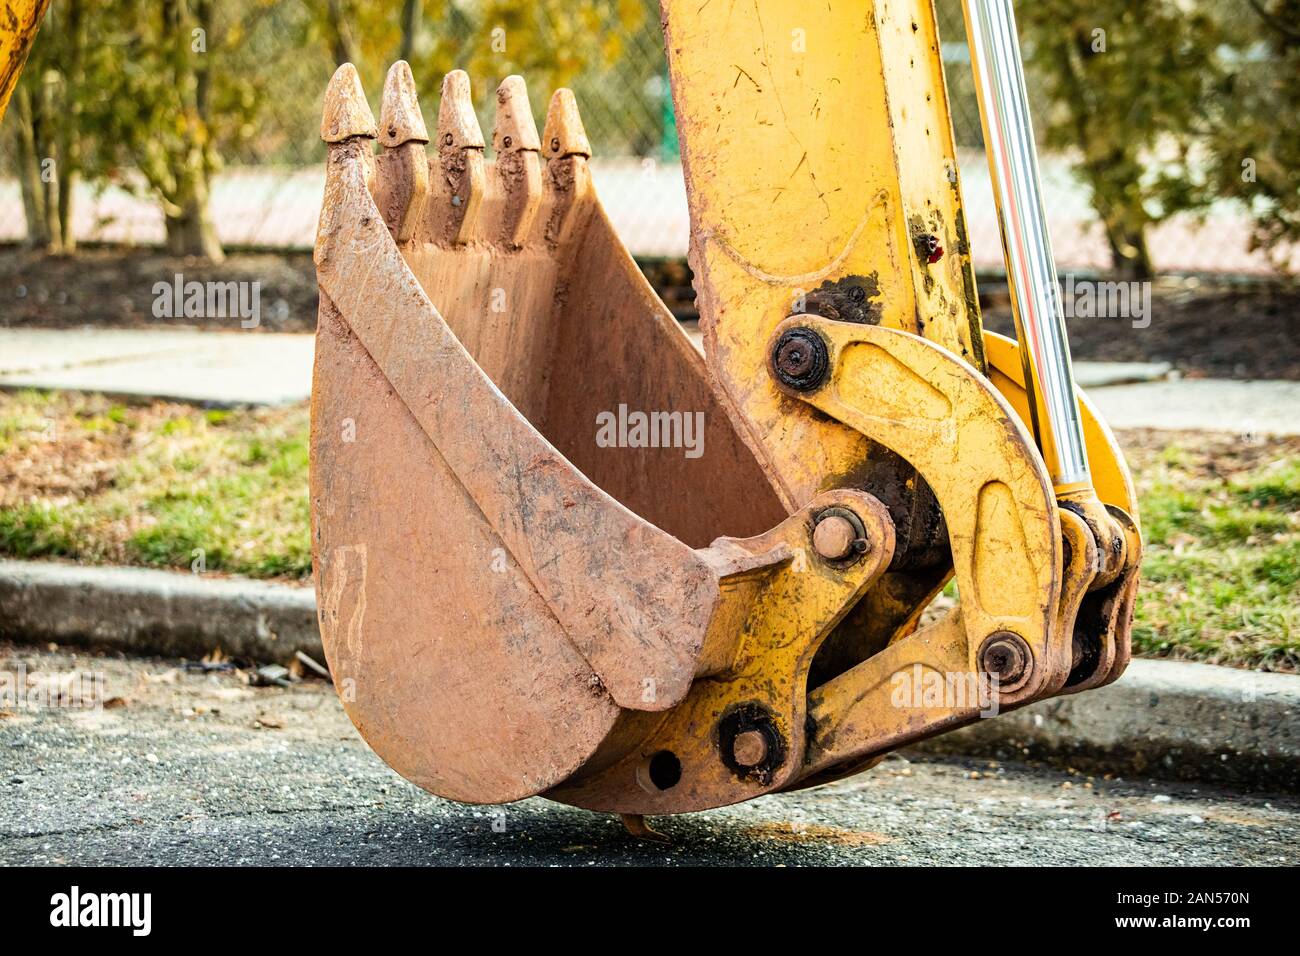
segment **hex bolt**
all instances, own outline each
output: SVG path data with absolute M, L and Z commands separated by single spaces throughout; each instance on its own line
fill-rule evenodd
M 811 391 L 820 386 L 825 379 L 829 368 L 829 356 L 826 344 L 818 334 L 811 329 L 800 327 L 790 329 L 781 335 L 773 349 L 771 360 L 774 374 L 786 386 L 797 391 Z
M 762 763 L 767 758 L 769 747 L 766 736 L 761 730 L 751 729 L 738 734 L 735 738 L 732 745 L 732 754 L 737 764 L 743 767 L 755 767 Z
M 997 679 L 1002 690 L 1014 690 L 1027 680 L 1032 664 L 1032 654 L 1024 640 L 1018 635 L 1008 631 L 1002 631 L 989 636 L 985 641 L 980 653 L 980 667 L 983 672 Z

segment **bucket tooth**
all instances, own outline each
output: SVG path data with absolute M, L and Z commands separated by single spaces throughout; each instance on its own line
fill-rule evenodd
M 453 70 L 445 76 L 442 87 L 437 129 L 439 147 L 484 149 L 485 141 L 472 102 L 470 79 L 464 70 Z
M 573 92 L 566 88 L 556 89 L 549 103 L 544 128 L 542 152 L 547 161 L 570 156 L 592 157 L 591 147 L 584 128 Z
M 544 235 L 547 242 L 554 245 L 565 245 L 572 237 L 583 219 L 578 212 L 591 206 L 586 201 L 593 193 L 590 173 L 587 162 L 592 153 L 572 90 L 561 88 L 553 94 L 548 107 L 542 139 L 542 154 L 547 160 L 545 180 L 548 213 L 544 225 Z
M 427 143 L 429 138 L 426 126 L 418 101 L 415 82 L 409 64 L 403 60 L 398 60 L 389 68 L 385 83 L 381 107 L 380 142 L 384 147 L 397 147 L 412 141 Z
M 531 109 L 524 79 L 518 75 L 511 75 L 502 81 L 496 92 L 498 106 L 496 123 L 493 134 L 493 148 L 498 153 L 516 151 L 539 152 L 542 147 Z
M 330 170 L 338 171 L 355 159 L 368 191 L 373 195 L 378 187 L 370 141 L 377 137 L 377 128 L 357 71 L 351 63 L 344 63 L 337 68 L 326 89 L 321 122 L 321 139 L 328 144 Z M 335 178 L 327 174 L 327 194 L 322 206 L 322 216 L 313 255 L 318 263 L 329 257 L 336 240 L 340 239 L 336 226 L 337 200 L 328 193 L 328 184 Z
M 344 63 L 335 71 L 326 90 L 321 127 L 321 139 L 330 144 L 340 143 L 352 137 L 377 138 L 375 119 L 367 102 L 358 73 L 352 63 Z
M 424 146 L 428 141 L 428 133 L 418 102 L 414 80 L 408 62 L 399 60 L 389 70 L 384 87 L 378 136 L 383 149 L 377 160 L 377 179 L 376 202 L 395 239 L 401 242 L 412 238 L 421 215 L 429 189 L 429 168 Z
M 444 241 L 462 244 L 471 239 L 478 225 L 479 212 L 486 189 L 486 165 L 483 153 L 485 141 L 473 107 L 469 77 L 463 70 L 456 70 L 447 74 L 443 82 L 436 134 L 441 182 L 434 199 L 437 207 L 435 236 Z
M 493 136 L 493 146 L 496 156 L 497 235 L 508 248 L 517 248 L 525 242 L 540 207 L 542 196 L 542 176 L 539 156 L 541 145 L 523 78 L 513 74 L 503 81 L 497 91 L 497 116 Z

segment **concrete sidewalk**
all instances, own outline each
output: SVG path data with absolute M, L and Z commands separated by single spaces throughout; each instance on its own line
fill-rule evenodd
M 1268 435 L 1287 436 L 1300 434 L 1300 382 L 1282 381 L 1247 381 L 1204 379 L 1183 379 L 1087 389 L 1087 393 L 1111 428 L 1146 428 L 1232 432 L 1247 438 Z M 1076 377 L 1082 377 L 1078 368 L 1088 363 L 1076 363 Z
M 306 400 L 310 393 L 314 343 L 312 334 L 192 331 L 177 329 L 80 329 L 76 330 L 0 329 L 0 387 L 90 391 L 137 399 L 162 398 L 212 407 L 277 406 Z M 1075 375 L 1113 428 L 1158 428 L 1225 431 L 1248 435 L 1300 435 L 1300 383 L 1280 381 L 1167 380 L 1168 363 L 1075 362 Z M 699 345 L 698 332 L 688 326 L 688 332 Z
M 121 397 L 170 399 L 210 407 L 276 406 L 304 401 L 310 393 L 314 338 L 311 334 L 256 333 L 249 331 L 208 332 L 177 329 L 0 329 L 0 389 L 30 388 L 100 392 Z

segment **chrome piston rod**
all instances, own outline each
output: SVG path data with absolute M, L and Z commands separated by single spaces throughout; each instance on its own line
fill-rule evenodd
M 1039 169 L 1014 15 L 1011 0 L 962 0 L 984 136 L 1002 238 L 1012 306 L 1020 345 L 1034 433 L 1056 489 L 1062 492 L 1091 482 L 1060 295 L 1040 186 Z

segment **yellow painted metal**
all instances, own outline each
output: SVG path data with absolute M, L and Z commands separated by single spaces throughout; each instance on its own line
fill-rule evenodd
M 0 120 L 3 120 L 7 105 L 29 53 L 50 0 L 6 0 L 0 15 Z
M 748 4 L 663 0 L 668 54 L 693 223 L 691 252 L 708 360 L 736 420 L 789 508 L 800 506 L 816 493 L 843 483 L 866 457 L 867 440 L 849 427 L 827 427 L 808 409 L 778 393 L 765 374 L 770 333 L 780 321 L 838 283 L 860 287 L 872 322 L 922 335 L 983 368 L 975 290 L 960 208 L 954 147 L 932 3 L 833 1 L 812 7 L 799 0 L 764 0 Z M 931 265 L 919 256 L 914 244 L 932 234 L 944 255 Z
M 915 466 L 933 490 L 947 519 L 948 537 L 971 646 L 970 669 L 980 640 L 995 631 L 1013 631 L 1023 637 L 1037 657 L 1050 658 L 1055 651 L 1047 645 L 1058 597 L 1061 566 L 1056 502 L 1041 460 L 1024 426 L 985 378 L 944 349 L 912 334 L 871 326 L 861 326 L 810 316 L 795 316 L 777 330 L 798 327 L 814 329 L 829 346 L 829 374 L 825 386 L 799 398 L 898 453 Z M 1053 668 L 1045 667 L 1025 692 L 1032 694 L 1053 683 Z M 1069 663 L 1057 652 L 1056 677 Z
M 1087 452 L 1092 472 L 1093 486 L 1102 503 L 1123 508 L 1135 521 L 1139 520 L 1138 503 L 1130 472 L 1113 433 L 1087 397 L 1081 393 L 1079 399 Z M 988 358 L 990 380 L 1016 411 L 1022 422 L 1028 423 L 1030 415 L 1017 343 L 1012 339 L 990 332 L 984 332 L 985 352 Z
M 990 371 L 987 378 L 944 350 L 903 332 L 793 315 L 776 332 L 796 327 L 812 329 L 830 346 L 827 383 L 798 398 L 905 456 L 930 484 L 945 512 L 961 604 L 945 617 L 916 632 L 899 634 L 885 649 L 809 692 L 808 714 L 814 726 L 802 777 L 820 782 L 852 772 L 893 747 L 967 723 L 987 712 L 989 700 L 974 693 L 954 702 L 950 695 L 899 708 L 897 688 L 932 676 L 949 688 L 955 676 L 979 680 L 981 639 L 995 632 L 1012 632 L 1024 638 L 1036 662 L 1033 677 L 1026 685 L 992 697 L 1001 709 L 1053 694 L 1084 690 L 1114 680 L 1128 663 L 1128 630 L 1141 550 L 1132 480 L 1114 436 L 1083 395 L 1079 402 L 1099 499 L 1125 535 L 1122 564 L 1108 577 L 1094 522 L 1056 504 L 1055 492 L 1028 429 L 1029 410 L 1015 341 L 989 333 L 984 336 Z M 1100 580 L 1108 589 L 1093 598 L 1098 660 L 1093 671 L 1067 686 L 1074 667 L 1076 616 Z
M 991 635 L 1012 633 L 1024 641 L 1036 663 L 1026 683 L 1000 695 L 1005 706 L 1054 692 L 1064 684 L 1072 666 L 1068 627 L 1063 635 L 1057 624 L 1062 582 L 1061 528 L 1052 488 L 1040 457 L 1021 421 L 983 375 L 941 347 L 906 332 L 793 315 L 774 334 L 796 327 L 814 330 L 829 347 L 829 372 L 824 386 L 796 398 L 892 449 L 914 465 L 933 490 L 945 515 L 961 605 L 940 621 L 899 640 L 813 692 L 809 710 L 818 726 L 805 771 L 812 774 L 977 717 L 982 707 L 975 697 L 957 704 L 947 700 L 933 707 L 899 709 L 893 698 L 895 678 L 916 668 L 943 675 L 980 673 L 980 648 Z

